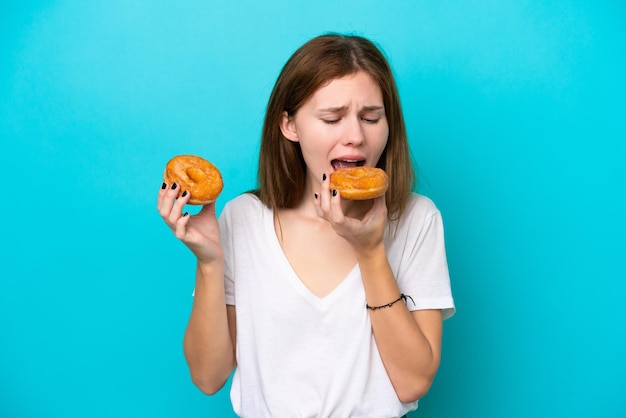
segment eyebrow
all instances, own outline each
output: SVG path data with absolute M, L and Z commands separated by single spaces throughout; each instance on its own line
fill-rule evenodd
M 325 112 L 336 113 L 344 111 L 347 109 L 347 106 L 340 106 L 336 107 L 331 107 L 327 108 L 319 109 L 320 112 Z M 371 106 L 364 106 L 361 110 L 361 111 L 368 112 L 373 111 L 384 110 L 384 106 L 373 105 Z

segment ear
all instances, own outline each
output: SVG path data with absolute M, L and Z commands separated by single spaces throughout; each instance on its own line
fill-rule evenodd
M 295 120 L 289 117 L 288 113 L 285 110 L 281 116 L 280 127 L 282 134 L 289 140 L 293 142 L 298 142 L 299 140 L 296 129 L 295 124 Z

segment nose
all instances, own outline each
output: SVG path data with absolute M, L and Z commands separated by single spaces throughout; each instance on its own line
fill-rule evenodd
M 360 118 L 356 117 L 357 118 L 350 118 L 346 124 L 345 123 L 346 130 L 344 134 L 344 140 L 342 144 L 352 146 L 358 146 L 364 143 L 365 139 L 365 136 L 362 124 Z

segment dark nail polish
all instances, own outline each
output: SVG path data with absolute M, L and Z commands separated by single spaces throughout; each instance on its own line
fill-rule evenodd
M 317 199 L 318 199 L 318 194 L 316 193 L 314 193 L 314 198 Z
M 161 187 L 161 189 L 165 189 L 167 186 L 167 185 L 164 181 Z
M 335 189 L 332 190 L 332 196 L 334 196 L 332 197 L 337 196 L 337 190 Z
M 175 184 L 174 182 L 171 187 L 172 190 L 175 190 L 177 186 L 176 182 Z
M 322 180 L 325 181 L 327 177 L 325 172 L 322 177 Z
M 189 215 L 189 212 L 184 212 L 186 213 L 182 216 L 185 217 Z
M 185 190 L 182 194 L 181 198 L 182 197 L 185 197 L 187 194 L 187 190 Z

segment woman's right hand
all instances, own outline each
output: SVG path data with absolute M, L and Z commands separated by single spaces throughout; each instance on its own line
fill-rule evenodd
M 197 258 L 199 263 L 209 263 L 222 262 L 223 254 L 220 243 L 219 227 L 216 216 L 215 202 L 203 206 L 199 213 L 195 215 L 190 215 L 182 212 L 190 198 L 190 194 L 183 190 L 181 196 L 178 185 L 164 183 L 158 193 L 157 209 L 165 222 L 175 235 L 179 239 L 192 251 Z

